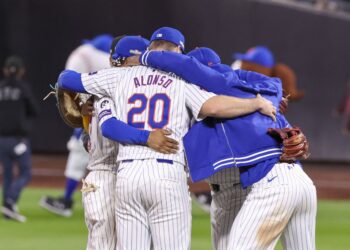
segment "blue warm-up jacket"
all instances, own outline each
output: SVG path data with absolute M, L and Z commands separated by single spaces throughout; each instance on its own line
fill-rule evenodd
M 206 178 L 225 168 L 236 167 L 241 167 L 241 181 L 244 187 L 248 186 L 264 177 L 278 160 L 282 152 L 280 143 L 267 134 L 267 128 L 282 128 L 290 126 L 283 115 L 277 114 L 277 122 L 258 112 L 232 119 L 220 119 L 208 118 L 201 122 L 194 124 L 184 138 L 184 144 L 189 168 L 193 181 L 198 181 Z M 171 52 L 161 52 L 151 51 L 143 54 L 140 58 L 140 62 L 149 66 L 174 73 L 186 80 L 214 93 L 245 98 L 254 98 L 257 93 L 273 102 L 274 106 L 278 108 L 282 95 L 282 88 L 280 80 L 276 78 L 270 78 L 254 72 L 244 71 L 232 71 L 222 74 L 202 64 L 194 58 Z

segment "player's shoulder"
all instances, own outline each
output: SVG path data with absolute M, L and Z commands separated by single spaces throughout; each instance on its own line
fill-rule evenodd
M 186 81 L 174 73 L 172 72 L 167 72 L 160 69 L 155 68 L 148 66 L 143 66 L 146 67 L 149 72 L 159 74 L 164 75 L 168 77 L 174 79 L 172 80 L 176 80 L 186 83 Z
M 97 71 L 89 73 L 89 75 L 95 75 L 93 74 L 100 75 L 115 75 L 122 74 L 128 71 L 127 70 L 127 69 L 123 67 L 109 67 L 111 68 L 107 68 L 101 69 Z

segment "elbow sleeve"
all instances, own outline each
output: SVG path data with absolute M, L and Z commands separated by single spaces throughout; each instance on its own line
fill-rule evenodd
M 71 70 L 65 70 L 59 75 L 58 82 L 58 86 L 63 89 L 70 90 L 76 92 L 81 92 L 86 93 L 86 91 L 81 80 L 81 74 Z
M 113 140 L 121 143 L 134 144 L 140 144 L 145 145 L 147 142 L 150 132 L 146 130 L 139 130 L 120 121 L 113 117 L 112 117 L 102 123 L 101 128 L 101 132 L 103 136 L 111 140 Z

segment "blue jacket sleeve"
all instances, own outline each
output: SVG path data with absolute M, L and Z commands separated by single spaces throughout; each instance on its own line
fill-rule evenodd
M 179 76 L 185 80 L 198 86 L 208 91 L 213 92 L 217 94 L 225 94 L 229 88 L 227 84 L 227 80 L 224 74 L 218 72 L 202 64 L 194 58 L 181 54 L 173 52 L 165 51 L 146 51 L 140 58 L 140 64 L 147 65 L 165 71 L 174 73 Z
M 114 117 L 112 117 L 104 121 L 101 125 L 101 132 L 103 136 L 111 140 L 116 141 L 121 143 L 132 144 L 139 144 L 146 145 L 150 132 L 151 131 L 144 130 L 140 130 L 128 125 L 123 122 L 118 120 Z
M 259 73 L 250 71 L 240 70 L 235 70 L 235 72 L 239 78 L 245 84 L 241 85 L 237 85 L 235 86 L 239 88 L 246 91 L 264 94 L 271 95 L 276 95 L 280 97 L 282 97 L 282 86 L 281 82 L 279 78 L 269 77 Z
M 58 80 L 58 84 L 59 88 L 63 88 L 62 89 L 74 91 L 74 92 L 87 93 L 87 92 L 85 89 L 81 80 L 81 74 L 78 73 L 72 70 L 63 70 L 59 76 Z

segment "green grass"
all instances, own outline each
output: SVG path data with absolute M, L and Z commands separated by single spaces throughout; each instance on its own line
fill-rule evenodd
M 16 222 L 0 219 L 0 249 L 5 250 L 42 250 L 46 249 L 55 250 L 73 250 L 85 249 L 86 243 L 87 232 L 83 218 L 83 212 L 80 200 L 80 195 L 76 196 L 75 208 L 73 217 L 69 218 L 64 218 L 53 215 L 38 206 L 38 201 L 42 195 L 60 195 L 59 190 L 35 189 L 30 188 L 25 191 L 19 205 L 22 213 L 27 216 L 28 222 L 21 224 Z M 317 250 L 341 250 L 350 249 L 350 201 L 320 201 L 318 206 L 317 233 Z M 193 212 L 192 250 L 204 250 L 211 249 L 209 214 L 202 212 L 194 203 Z M 282 249 L 279 245 L 276 249 Z

